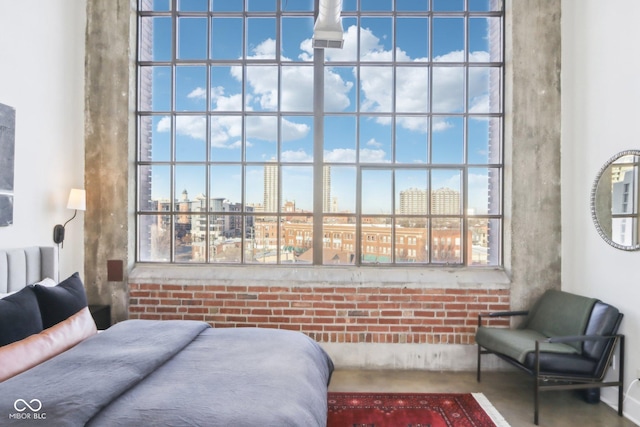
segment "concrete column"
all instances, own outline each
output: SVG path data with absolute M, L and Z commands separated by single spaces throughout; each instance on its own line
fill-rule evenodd
M 561 67 L 561 0 L 507 0 L 506 5 L 506 35 L 505 164 L 505 266 L 512 279 L 511 304 L 514 309 L 528 308 L 546 289 L 560 289 L 561 283 L 561 103 L 560 73 Z
M 132 246 L 134 241 L 133 210 L 135 205 L 133 193 L 135 179 L 131 174 L 135 157 L 135 16 L 136 0 L 87 0 L 86 54 L 85 65 L 85 185 L 87 189 L 87 210 L 85 214 L 85 282 L 90 303 L 110 304 L 112 308 L 112 319 L 116 321 L 125 319 L 127 314 L 127 277 L 128 265 L 134 261 Z

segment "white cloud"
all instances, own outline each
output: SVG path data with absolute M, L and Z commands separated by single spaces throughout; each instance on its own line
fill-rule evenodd
M 291 150 L 285 151 L 282 152 L 281 157 L 282 161 L 287 162 L 309 162 L 313 161 L 313 156 L 300 149 L 295 151 Z
M 370 163 L 387 163 L 391 160 L 385 159 L 387 153 L 384 150 L 380 149 L 373 150 L 373 149 L 364 148 L 360 150 L 360 161 Z
M 190 92 L 187 96 L 189 98 L 202 99 L 206 99 L 206 91 L 204 88 L 198 87 L 197 88 Z
M 176 119 L 176 134 L 188 136 L 194 139 L 202 140 L 206 140 L 206 119 L 202 116 L 178 116 Z M 157 132 L 167 132 L 171 130 L 171 117 L 165 116 L 157 123 Z
M 384 145 L 381 143 L 374 139 L 376 138 L 370 138 L 366 143 L 367 146 L 377 147 L 381 147 Z
M 335 149 L 333 150 L 324 152 L 324 160 L 327 162 L 348 162 L 353 163 L 356 159 L 356 151 L 353 149 Z

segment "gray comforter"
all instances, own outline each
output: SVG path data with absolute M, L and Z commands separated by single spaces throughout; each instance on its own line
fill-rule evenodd
M 130 320 L 116 325 L 52 359 L 0 384 L 0 425 L 109 426 L 325 426 L 327 413 L 327 387 L 333 368 L 331 360 L 315 342 L 302 334 L 283 330 L 247 328 L 213 329 L 204 323 L 187 321 L 158 321 Z

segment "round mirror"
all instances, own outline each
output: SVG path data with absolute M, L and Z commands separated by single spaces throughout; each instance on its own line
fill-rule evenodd
M 619 153 L 612 157 L 600 170 L 594 183 L 591 195 L 591 212 L 597 231 L 608 244 L 619 249 L 631 251 L 640 249 L 640 235 L 639 222 L 640 218 L 639 207 L 640 188 L 639 181 L 640 157 L 640 150 L 627 150 Z

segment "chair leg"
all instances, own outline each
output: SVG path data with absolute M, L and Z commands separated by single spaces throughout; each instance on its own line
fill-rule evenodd
M 536 374 L 534 389 L 534 424 L 538 426 L 539 418 L 539 382 Z
M 479 344 L 477 344 L 477 381 L 478 383 L 481 382 L 481 348 Z
M 623 403 L 624 399 L 623 392 L 624 370 L 625 358 L 624 360 L 625 348 L 625 337 L 621 335 L 619 342 L 619 369 L 618 404 L 618 414 L 621 418 L 623 415 Z

